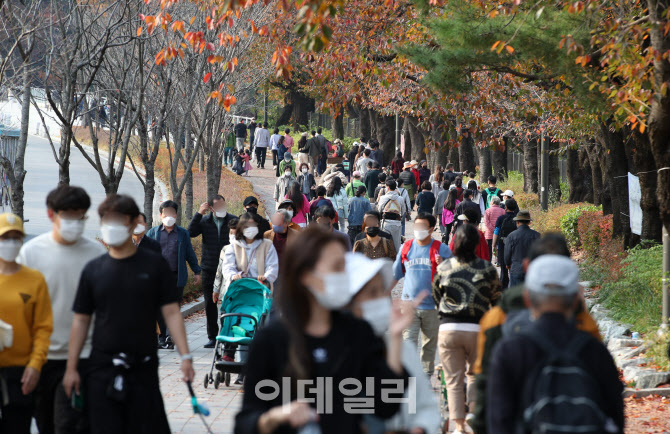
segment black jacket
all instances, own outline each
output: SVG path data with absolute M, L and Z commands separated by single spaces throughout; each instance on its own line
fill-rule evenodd
M 530 338 L 522 334 L 516 334 L 505 337 L 495 345 L 491 358 L 486 395 L 487 417 L 487 432 L 496 434 L 515 433 L 517 419 L 525 406 L 531 403 L 522 403 L 522 397 L 527 377 L 542 360 L 545 356 L 543 350 Z M 623 385 L 619 379 L 618 370 L 607 348 L 592 336 L 578 355 L 584 369 L 596 381 L 602 393 L 601 409 L 606 416 L 612 419 L 619 429 L 623 433 L 624 418 L 623 397 Z M 546 337 L 548 341 L 560 348 L 564 347 L 577 333 L 586 333 L 577 330 L 573 323 L 568 323 L 562 315 L 550 313 L 543 315 L 534 322 L 534 328 Z
M 511 266 L 510 271 L 510 275 L 524 275 L 523 265 L 523 261 L 527 256 L 531 244 L 542 236 L 538 232 L 533 230 L 527 225 L 521 225 L 506 238 L 505 243 L 505 249 L 504 254 L 505 264 Z
M 331 332 L 323 338 L 305 337 L 305 342 L 309 377 L 314 383 L 304 389 L 310 399 L 316 396 L 309 390 L 316 388 L 316 377 L 332 378 L 332 392 L 328 394 L 333 411 L 320 415 L 319 425 L 323 434 L 360 433 L 361 414 L 346 413 L 339 386 L 344 379 L 359 379 L 365 392 L 365 378 L 374 377 L 374 399 L 372 408 L 377 416 L 388 418 L 398 410 L 400 404 L 381 401 L 382 390 L 389 391 L 391 387 L 380 384 L 383 379 L 407 381 L 407 372 L 399 377 L 387 366 L 384 341 L 374 335 L 369 324 L 346 313 L 333 312 Z M 235 419 L 235 434 L 256 433 L 258 418 L 271 408 L 282 404 L 283 385 L 282 378 L 289 377 L 287 371 L 291 338 L 283 322 L 276 320 L 258 330 L 252 342 L 247 363 L 247 375 L 245 379 L 242 407 Z M 275 382 L 282 391 L 272 400 L 260 399 L 255 391 L 258 383 L 263 380 Z M 280 426 L 275 433 L 293 433 L 297 431 L 287 426 Z M 297 388 L 293 382 L 290 389 L 291 401 L 296 398 Z M 315 398 L 320 405 L 325 405 L 325 398 Z M 394 392 L 394 398 L 400 395 Z
M 215 222 L 211 213 L 204 216 L 197 212 L 193 217 L 188 227 L 188 231 L 192 239 L 202 234 L 202 245 L 201 268 L 206 271 L 211 272 L 215 272 L 218 265 L 220 253 L 224 246 L 229 245 L 229 230 L 228 225 L 230 220 L 237 217 L 230 214 L 223 218 L 223 223 L 219 232 Z
M 246 124 L 239 122 L 241 123 L 236 124 L 234 128 L 234 132 L 236 137 L 239 138 L 246 138 L 247 132 L 247 128 Z
M 139 245 L 138 246 L 138 250 L 142 249 L 146 249 L 161 254 L 162 252 L 161 247 L 159 242 L 153 239 L 148 237 L 145 234 L 141 240 Z

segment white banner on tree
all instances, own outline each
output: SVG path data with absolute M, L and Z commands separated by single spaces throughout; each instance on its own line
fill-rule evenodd
M 641 202 L 641 189 L 638 177 L 628 172 L 629 205 L 630 224 L 631 232 L 637 235 L 641 235 L 642 225 L 642 212 L 640 204 Z

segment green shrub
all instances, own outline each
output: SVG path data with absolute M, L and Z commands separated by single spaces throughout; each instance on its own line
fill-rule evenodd
M 597 211 L 601 208 L 591 205 L 584 204 L 570 209 L 560 218 L 560 229 L 571 248 L 578 248 L 581 246 L 579 238 L 578 223 L 578 219 L 583 212 L 590 211 Z
M 612 312 L 614 318 L 625 323 L 632 323 L 636 331 L 645 332 L 655 331 L 662 321 L 662 245 L 657 245 L 647 249 L 637 247 L 628 251 L 628 255 L 620 262 L 613 258 L 609 258 L 613 273 L 607 278 L 599 293 L 601 302 Z

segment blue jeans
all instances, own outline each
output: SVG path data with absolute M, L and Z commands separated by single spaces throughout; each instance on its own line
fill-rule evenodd
M 523 284 L 525 279 L 525 275 L 522 273 L 510 273 L 510 277 L 509 286 L 510 288 L 519 285 Z
M 224 165 L 228 165 L 229 163 L 232 167 L 233 159 L 233 149 L 235 148 L 224 148 Z

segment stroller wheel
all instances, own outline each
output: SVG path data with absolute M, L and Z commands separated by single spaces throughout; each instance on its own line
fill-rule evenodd
M 217 372 L 214 379 L 214 385 L 215 389 L 218 389 L 222 381 L 222 376 L 221 372 Z
M 230 385 L 231 377 L 230 373 L 226 372 L 224 378 L 224 383 L 226 387 L 229 387 Z
M 207 388 L 209 384 L 209 374 L 206 373 L 205 375 L 204 382 L 204 387 Z

